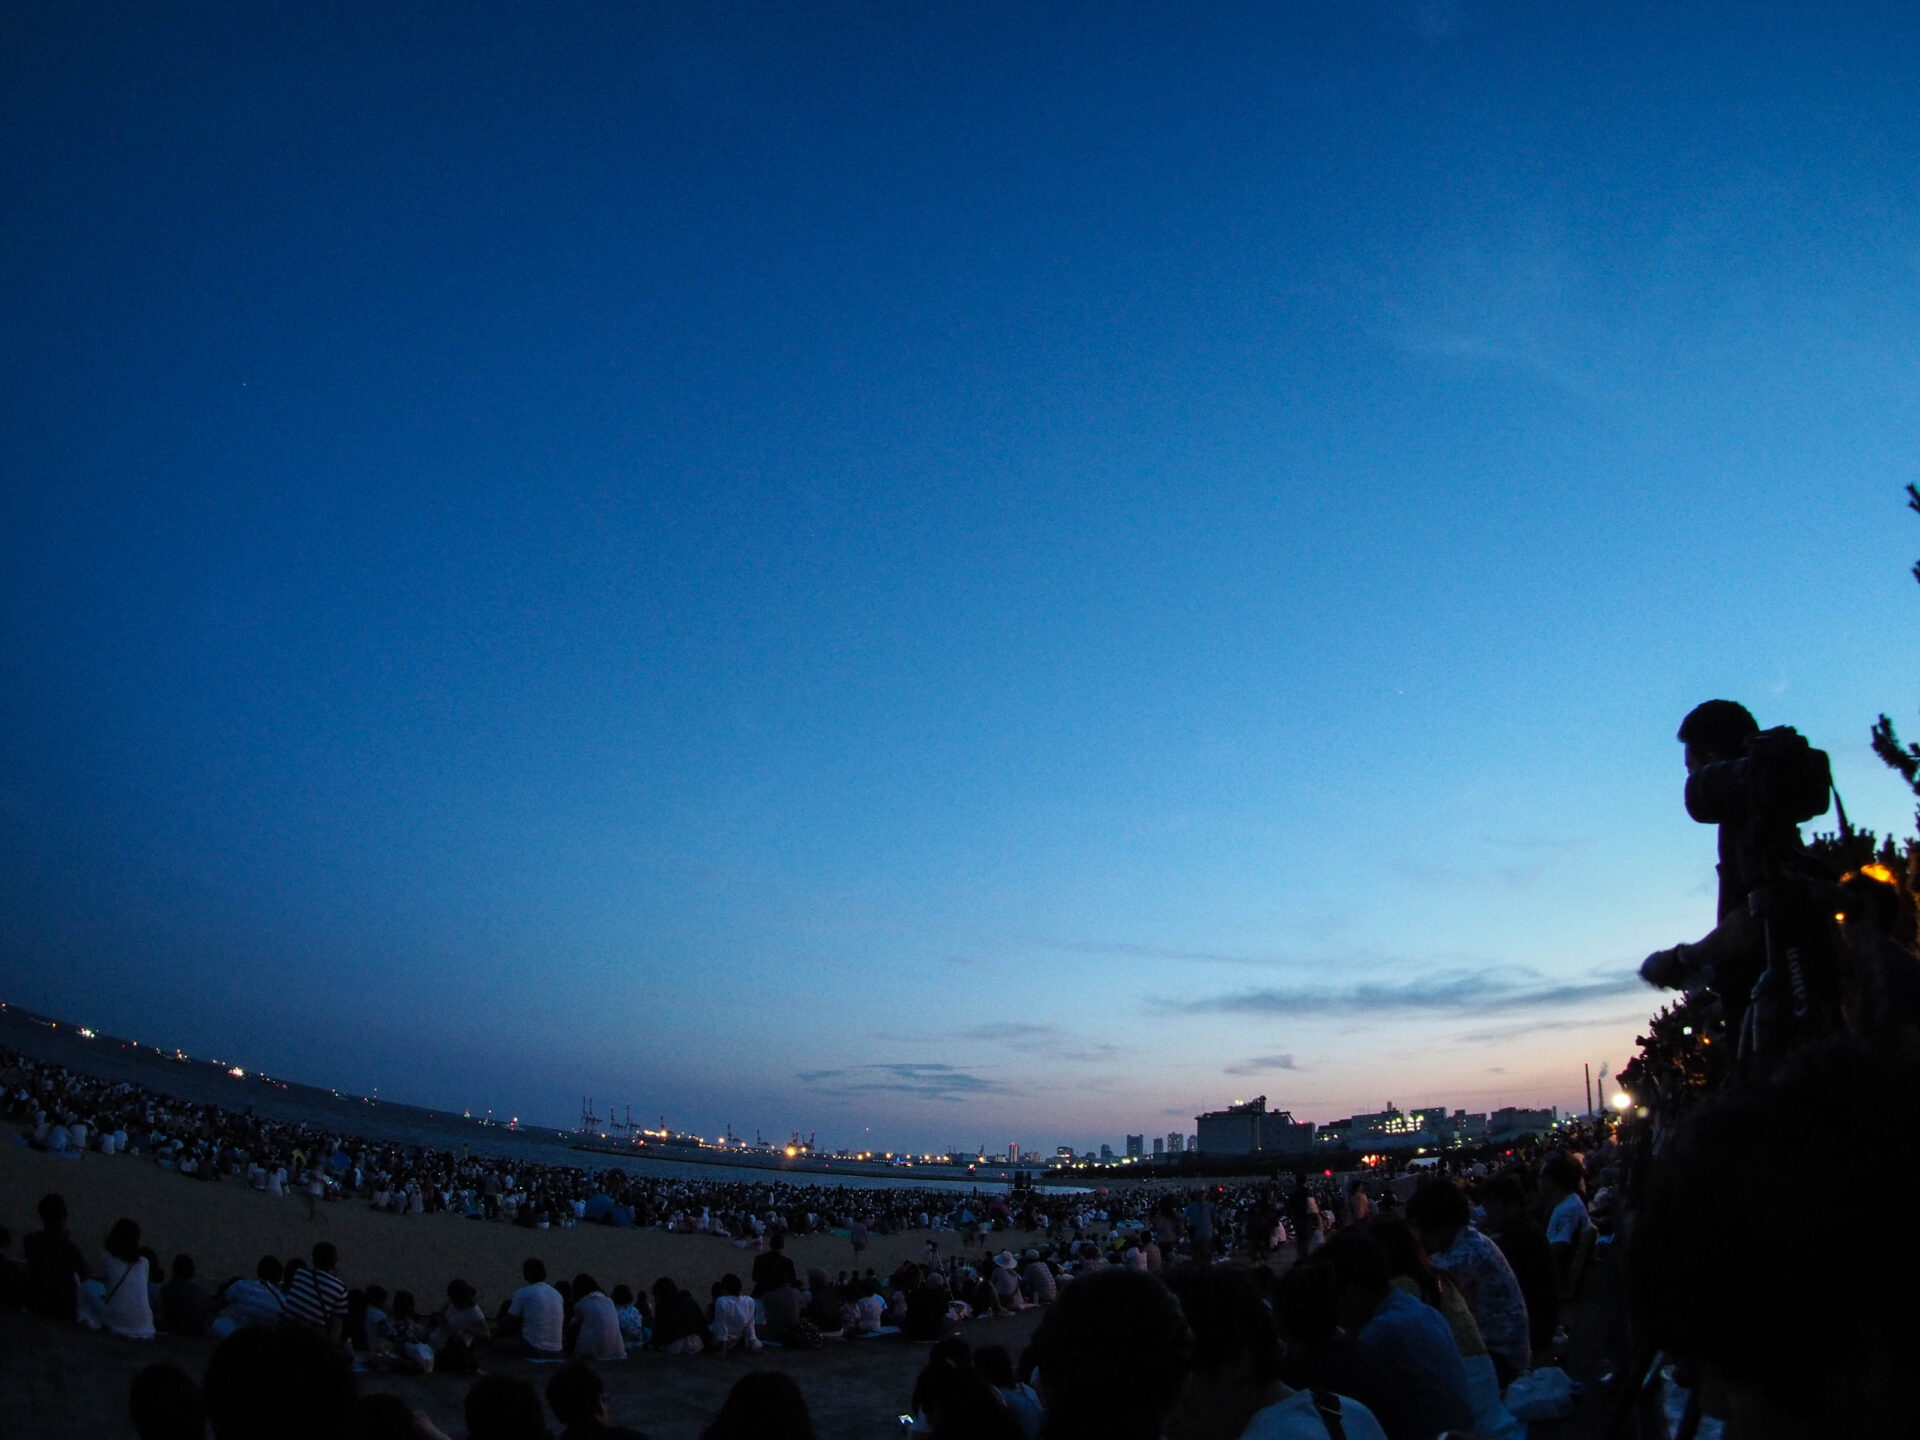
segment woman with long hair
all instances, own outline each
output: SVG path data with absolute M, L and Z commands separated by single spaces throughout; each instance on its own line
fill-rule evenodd
M 115 1222 L 107 1235 L 98 1314 L 99 1327 L 126 1338 L 150 1339 L 156 1334 L 148 1288 L 149 1262 L 141 1252 L 139 1225 L 131 1219 L 123 1217 Z

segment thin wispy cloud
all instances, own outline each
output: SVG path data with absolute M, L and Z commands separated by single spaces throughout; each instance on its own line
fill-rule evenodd
M 1030 937 L 1026 943 L 1054 951 L 1097 958 L 1272 968 L 1379 965 L 1401 962 L 1402 957 L 1355 947 L 1330 947 L 1324 950 L 1240 952 L 1107 941 Z
M 1256 1057 L 1224 1067 L 1223 1073 L 1230 1076 L 1249 1077 L 1276 1071 L 1293 1071 L 1297 1068 L 1293 1054 L 1287 1053 Z
M 1462 1034 L 1456 1038 L 1462 1043 L 1495 1044 L 1528 1037 L 1542 1033 L 1607 1028 L 1644 1023 L 1646 1015 L 1645 1009 L 1615 1013 L 1596 1018 L 1537 1019 L 1496 1028 L 1479 1030 Z
M 1591 393 L 1594 339 L 1588 305 L 1594 286 L 1574 241 L 1570 224 L 1553 203 L 1543 200 L 1530 208 L 1489 216 L 1468 205 L 1427 243 L 1387 263 L 1389 294 L 1383 299 L 1381 327 L 1385 338 L 1402 352 L 1454 364 L 1524 371 L 1573 394 Z
M 1572 1006 L 1638 991 L 1644 984 L 1630 971 L 1577 982 L 1558 981 L 1528 970 L 1508 968 L 1477 971 L 1437 972 L 1399 983 L 1365 982 L 1347 986 L 1284 986 L 1252 988 L 1184 1002 L 1169 1002 L 1187 1014 L 1263 1014 L 1286 1015 L 1450 1013 L 1466 1011 L 1514 1011 Z
M 939 1063 L 876 1063 L 844 1068 L 799 1072 L 797 1079 L 833 1096 L 854 1096 L 878 1094 L 898 1094 L 931 1101 L 957 1101 L 981 1095 L 1013 1094 L 1012 1088 L 1000 1082 L 951 1065 Z
M 1124 1053 L 1123 1048 L 1107 1042 L 1089 1041 L 1055 1025 L 1023 1022 L 985 1023 L 962 1033 L 962 1038 L 997 1045 L 1024 1055 L 1083 1063 L 1113 1059 Z

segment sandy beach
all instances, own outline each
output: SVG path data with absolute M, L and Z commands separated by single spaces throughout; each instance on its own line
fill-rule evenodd
M 35 1226 L 34 1205 L 50 1189 L 67 1197 L 75 1239 L 92 1258 L 112 1221 L 127 1215 L 140 1223 L 144 1241 L 169 1262 L 176 1253 L 191 1253 L 210 1286 L 251 1271 L 262 1254 L 304 1255 L 317 1240 L 331 1240 L 341 1251 L 340 1275 L 349 1283 L 413 1289 L 425 1309 L 439 1305 L 447 1281 L 457 1276 L 473 1282 L 490 1312 L 518 1285 L 521 1262 L 537 1254 L 555 1277 L 589 1272 L 607 1289 L 620 1282 L 641 1287 L 664 1273 L 704 1297 L 712 1281 L 728 1271 L 747 1275 L 754 1254 L 721 1238 L 591 1226 L 535 1232 L 446 1215 L 390 1216 L 355 1202 L 322 1204 L 311 1221 L 303 1198 L 273 1199 L 234 1181 L 196 1182 L 160 1169 L 145 1157 L 89 1155 L 67 1161 L 29 1150 L 9 1132 L 0 1136 L 0 1218 L 18 1237 Z M 736 1378 L 750 1367 L 786 1368 L 802 1386 L 823 1437 L 874 1437 L 888 1432 L 907 1399 L 926 1348 L 891 1340 L 835 1343 L 815 1352 L 765 1351 L 760 1357 L 634 1357 L 624 1366 L 606 1366 L 616 1420 L 663 1440 L 697 1436 Z M 0 1322 L 0 1432 L 17 1437 L 133 1434 L 124 1414 L 127 1385 L 142 1366 L 165 1358 L 198 1375 L 212 1343 L 165 1338 L 145 1344 L 47 1326 L 29 1317 L 8 1317 Z M 459 1407 L 468 1382 L 452 1377 L 397 1379 L 366 1376 L 366 1385 L 407 1395 L 452 1436 L 464 1433 Z M 815 1235 L 788 1241 L 796 1266 L 847 1269 L 854 1255 L 846 1237 Z M 903 1259 L 924 1259 L 927 1234 L 873 1236 L 861 1262 L 885 1273 Z M 1021 1349 L 1037 1317 L 1027 1315 L 965 1326 L 969 1341 Z M 498 1366 L 543 1384 L 547 1369 L 504 1360 Z

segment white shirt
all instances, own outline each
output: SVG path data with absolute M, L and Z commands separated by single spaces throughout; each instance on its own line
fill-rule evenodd
M 1242 1432 L 1241 1440 L 1327 1440 L 1330 1432 L 1309 1391 L 1300 1391 L 1286 1400 L 1257 1411 Z M 1338 1406 L 1343 1430 L 1349 1440 L 1386 1440 L 1385 1432 L 1372 1412 L 1355 1400 L 1341 1395 Z
M 1578 1241 L 1587 1229 L 1591 1228 L 1591 1221 L 1584 1203 L 1577 1193 L 1570 1193 L 1552 1210 L 1547 1227 L 1548 1243 L 1572 1243 Z
M 761 1346 L 754 1325 L 756 1311 L 752 1300 L 745 1296 L 721 1295 L 714 1300 L 714 1316 L 712 1327 L 715 1343 L 719 1348 L 727 1348 L 738 1342 L 747 1350 L 759 1350 Z
M 601 1361 L 622 1360 L 628 1357 L 618 1321 L 618 1314 L 610 1298 L 603 1293 L 596 1291 L 576 1300 L 575 1314 L 579 1321 L 575 1352 L 576 1358 Z
M 530 1348 L 556 1353 L 564 1349 L 564 1304 L 557 1290 L 542 1280 L 524 1286 L 515 1293 L 509 1305 L 509 1314 L 522 1319 L 522 1337 Z
M 131 1265 L 109 1254 L 105 1257 L 103 1279 L 105 1298 L 100 1324 L 110 1332 L 128 1338 L 154 1338 L 155 1328 L 148 1293 L 148 1263 L 145 1257 L 137 1258 Z

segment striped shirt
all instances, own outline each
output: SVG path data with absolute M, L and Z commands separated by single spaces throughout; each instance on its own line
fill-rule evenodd
M 347 1309 L 347 1288 L 337 1275 L 302 1266 L 286 1291 L 285 1305 L 288 1319 L 316 1330 L 324 1330 L 332 1318 L 345 1316 Z

